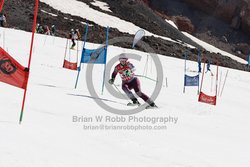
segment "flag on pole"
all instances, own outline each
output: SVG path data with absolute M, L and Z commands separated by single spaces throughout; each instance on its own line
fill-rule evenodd
M 185 77 L 184 82 L 184 86 L 199 86 L 199 74 L 195 76 L 189 76 L 185 74 L 185 75 L 184 79 Z
M 216 102 L 217 96 L 211 96 L 204 94 L 206 93 L 200 92 L 198 99 L 199 102 L 208 103 L 206 104 L 216 105 Z
M 78 51 L 79 41 L 77 41 L 77 51 L 76 60 L 75 62 L 71 62 L 70 60 L 71 58 L 71 53 L 70 55 L 71 51 L 70 47 L 69 49 L 68 48 L 69 42 L 68 43 L 69 39 L 67 39 L 66 42 L 65 53 L 64 57 L 63 68 L 69 69 L 72 70 L 77 70 L 78 66 L 77 68 L 78 56 Z M 68 49 L 69 50 L 69 55 L 67 56 L 67 51 Z M 67 58 L 68 57 L 68 60 L 66 60 L 66 56 Z
M 85 34 L 83 47 L 81 60 L 80 63 L 80 67 L 78 68 L 78 72 L 75 85 L 75 89 L 77 87 L 79 76 L 81 68 L 81 64 L 83 63 L 90 64 L 104 64 L 103 80 L 102 89 L 102 93 L 103 91 L 104 83 L 105 73 L 107 57 L 108 38 L 109 32 L 109 27 L 107 27 L 106 36 L 106 45 L 100 47 L 96 49 L 86 49 L 85 46 L 88 30 L 88 23 L 86 27 L 86 32 Z
M 206 94 L 202 91 L 204 78 L 205 70 L 205 62 L 207 61 L 204 61 L 202 76 L 200 91 L 198 99 L 198 102 L 201 102 L 213 105 L 216 105 L 217 97 L 218 80 L 218 71 L 219 67 L 218 66 L 218 61 L 217 64 L 216 77 L 216 81 L 215 94 L 216 95 L 212 96 Z
M 87 49 L 83 48 L 82 55 L 81 63 L 99 64 L 106 64 L 106 53 L 107 53 L 106 51 L 107 47 L 105 46 L 103 46 L 97 49 Z
M 0 46 L 0 81 L 6 83 L 20 88 L 25 89 L 27 84 L 28 78 L 28 68 L 23 67 L 21 64 L 20 64 L 13 58 L 3 49 Z
M 187 53 L 184 54 L 185 59 L 184 70 L 184 82 L 183 93 L 185 93 L 185 87 L 188 86 L 196 86 L 198 87 L 198 91 L 196 92 L 199 92 L 199 71 L 195 76 L 191 76 L 186 74 L 187 68 L 186 70 L 187 62 Z M 198 57 L 198 63 L 199 61 L 199 55 Z
M 201 68 L 202 70 L 201 65 L 201 61 L 200 54 L 201 56 L 201 51 L 199 49 L 198 54 L 198 72 L 201 73 Z
M 77 62 L 75 63 L 65 60 L 64 59 L 63 68 L 64 68 L 72 70 L 77 70 Z
M 142 29 L 141 29 L 137 31 L 134 38 L 132 48 L 134 48 L 136 44 L 140 41 L 145 34 L 145 31 Z

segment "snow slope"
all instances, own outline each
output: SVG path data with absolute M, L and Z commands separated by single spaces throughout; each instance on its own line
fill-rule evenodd
M 197 102 L 197 88 L 186 88 L 186 94 L 182 93 L 183 88 L 184 60 L 160 56 L 161 61 L 164 68 L 164 81 L 162 89 L 155 103 L 161 108 L 154 110 L 146 110 L 132 116 L 136 118 L 168 118 L 168 122 L 162 123 L 128 121 L 129 116 L 124 116 L 125 122 L 103 120 L 99 122 L 95 121 L 95 116 L 111 117 L 115 119 L 122 116 L 112 114 L 104 110 L 95 103 L 94 99 L 101 100 L 107 104 L 117 108 L 126 110 L 126 100 L 119 99 L 114 97 L 105 90 L 102 96 L 100 90 L 103 66 L 98 64 L 94 69 L 94 86 L 99 93 L 99 97 L 91 97 L 87 89 L 84 71 L 80 74 L 79 88 L 73 89 L 77 72 L 62 68 L 66 39 L 41 35 L 36 35 L 25 109 L 23 122 L 20 126 L 18 122 L 23 92 L 22 90 L 0 82 L 0 103 L 1 107 L 0 112 L 0 167 L 7 167 L 67 167 L 71 166 L 78 167 L 86 166 L 97 167 L 101 166 L 114 167 L 125 167 L 129 166 L 144 167 L 163 167 L 167 166 L 174 167 L 233 167 L 237 166 L 248 167 L 250 163 L 250 136 L 248 132 L 250 114 L 249 110 L 250 74 L 245 72 L 230 69 L 220 68 L 219 73 L 223 73 L 222 82 L 228 69 L 229 73 L 222 96 L 219 96 L 217 107 Z M 0 29 L 1 36 L 0 45 L 3 46 L 3 34 L 5 34 L 5 49 L 23 65 L 27 65 L 31 34 L 26 32 L 8 29 Z M 130 60 L 137 68 L 136 74 L 143 74 L 146 63 L 147 53 L 110 46 L 108 50 L 108 60 L 122 52 L 138 54 L 142 56 L 141 62 Z M 150 126 L 159 130 L 114 130 L 119 125 L 128 126 Z M 145 78 L 140 78 L 142 85 L 142 89 L 145 93 L 150 94 L 155 83 Z M 206 82 L 204 89 L 208 94 L 215 92 L 211 87 L 211 75 L 205 75 Z M 155 79 L 155 68 L 149 57 L 147 75 Z M 108 126 L 113 128 L 113 130 L 101 129 L 97 130 L 88 130 L 86 126 L 94 126 L 99 127 Z M 73 116 L 89 118 L 94 120 L 83 122 L 74 122 Z M 198 64 L 188 61 L 187 68 L 195 71 Z M 86 48 L 95 48 L 99 46 L 87 43 Z M 116 84 L 120 90 L 120 80 L 117 76 Z M 71 56 L 76 55 L 76 51 L 72 51 Z M 212 66 L 212 70 L 214 73 L 216 67 Z

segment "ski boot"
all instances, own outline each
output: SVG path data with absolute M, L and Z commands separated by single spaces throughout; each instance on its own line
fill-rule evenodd
M 129 106 L 137 106 L 135 105 L 140 106 L 140 102 L 136 99 L 132 99 L 133 103 L 131 103 L 131 102 L 126 105 Z
M 146 105 L 146 109 L 149 109 L 158 108 L 154 102 L 152 103 L 147 106 Z

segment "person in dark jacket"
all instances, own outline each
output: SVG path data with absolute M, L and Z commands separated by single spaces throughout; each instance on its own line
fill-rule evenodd
M 52 25 L 51 28 L 51 35 L 54 36 L 55 36 L 56 30 L 55 25 Z
M 4 13 L 0 13 L 0 25 L 1 27 L 5 27 L 7 22 L 6 19 L 6 15 Z
M 80 34 L 78 29 L 75 30 L 73 29 L 72 28 L 69 34 L 69 39 L 71 39 L 72 43 L 72 45 L 70 49 L 74 49 L 74 48 L 76 44 L 75 40 L 78 40 L 80 38 Z

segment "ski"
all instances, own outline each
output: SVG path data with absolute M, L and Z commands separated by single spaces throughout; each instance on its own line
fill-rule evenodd
M 156 106 L 151 106 L 149 105 L 144 108 L 146 109 L 158 109 L 158 106 L 154 105 Z
M 126 105 L 129 106 L 140 106 L 140 103 L 136 104 L 130 102 Z

